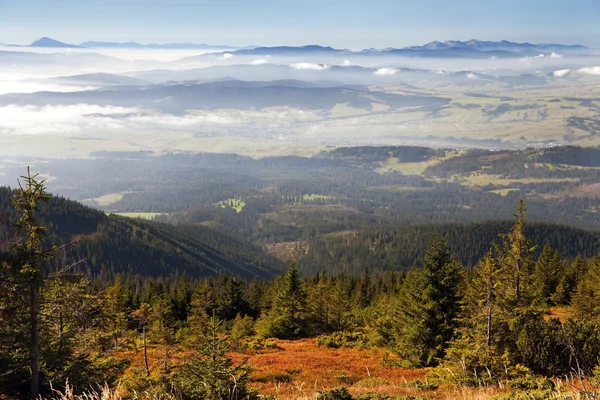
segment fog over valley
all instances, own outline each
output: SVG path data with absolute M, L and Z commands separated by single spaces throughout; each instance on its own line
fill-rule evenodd
M 0 152 L 9 155 L 37 155 L 36 148 L 51 156 L 86 156 L 92 150 L 225 151 L 254 155 L 260 146 L 268 154 L 294 154 L 314 151 L 322 146 L 408 144 L 444 147 L 518 148 L 550 144 L 596 144 L 597 136 L 572 120 L 597 117 L 597 83 L 600 78 L 600 55 L 596 50 L 582 46 L 535 45 L 506 42 L 439 42 L 399 49 L 346 50 L 323 46 L 228 48 L 192 48 L 211 46 L 184 44 L 169 46 L 88 42 L 95 47 L 61 47 L 49 39 L 28 47 L 0 47 L 0 133 L 6 141 Z M 515 126 L 527 122 L 528 133 L 524 136 Z

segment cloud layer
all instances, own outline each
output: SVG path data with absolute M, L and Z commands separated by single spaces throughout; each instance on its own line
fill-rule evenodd
M 319 64 L 304 62 L 302 63 L 293 64 L 292 63 L 291 68 L 298 70 L 312 70 L 317 71 L 328 70 L 332 67 L 331 66 L 326 64 Z
M 398 69 L 392 68 L 381 68 L 374 72 L 374 75 L 381 76 L 385 76 L 396 75 L 399 71 Z
M 0 136 L 27 135 L 84 136 L 96 136 L 100 133 L 109 133 L 126 132 L 130 134 L 158 131 L 183 131 L 193 133 L 205 128 L 231 126 L 246 126 L 249 122 L 283 125 L 312 119 L 311 114 L 301 110 L 284 107 L 280 107 L 258 111 L 196 111 L 183 115 L 164 114 L 136 108 L 80 104 L 65 106 L 22 106 L 12 105 L 0 107 Z

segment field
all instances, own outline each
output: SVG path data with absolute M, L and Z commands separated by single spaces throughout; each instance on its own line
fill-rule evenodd
M 352 394 L 362 394 L 370 392 L 410 395 L 416 395 L 420 391 L 411 382 L 425 379 L 426 370 L 397 369 L 383 364 L 384 350 L 329 349 L 317 346 L 315 338 L 295 341 L 277 341 L 278 349 L 266 351 L 248 356 L 244 354 L 232 354 L 237 363 L 248 357 L 248 362 L 253 368 L 250 378 L 251 384 L 258 389 L 261 394 L 274 395 L 281 399 L 300 398 L 313 398 L 316 392 L 342 386 L 347 387 Z
M 151 220 L 157 217 L 158 216 L 166 215 L 165 213 L 145 212 L 124 212 L 122 213 L 114 213 L 114 214 L 130 218 L 137 218 Z
M 452 180 L 460 183 L 466 186 L 474 186 L 497 185 L 506 186 L 517 183 L 527 184 L 528 183 L 560 182 L 576 182 L 579 180 L 575 178 L 529 178 L 509 179 L 501 176 L 482 173 L 477 173 L 475 174 L 471 174 L 464 176 L 455 176 Z
M 400 162 L 398 158 L 390 157 L 386 162 L 382 163 L 377 172 L 383 174 L 398 171 L 405 175 L 422 175 L 427 168 L 440 162 L 455 157 L 459 156 L 464 153 L 460 151 L 447 151 L 446 157 L 434 157 L 426 161 L 418 162 Z
M 228 199 L 218 202 L 217 205 L 218 207 L 225 208 L 229 207 L 234 209 L 238 213 L 239 213 L 243 210 L 246 205 L 246 204 L 243 200 L 239 199 Z
M 514 398 L 519 394 L 519 398 L 538 398 L 524 392 L 511 392 L 509 388 L 504 389 L 484 387 L 475 388 L 465 387 L 460 388 L 449 385 L 437 386 L 426 377 L 430 369 L 401 369 L 384 362 L 386 351 L 382 349 L 365 349 L 361 350 L 348 348 L 332 349 L 318 346 L 315 339 L 304 339 L 295 341 L 274 340 L 276 348 L 242 353 L 233 352 L 229 354 L 235 365 L 246 361 L 250 367 L 249 386 L 263 396 L 271 396 L 278 400 L 303 400 L 314 399 L 319 392 L 344 387 L 354 396 L 373 394 L 392 396 L 403 396 L 407 399 L 416 400 L 484 400 L 491 399 L 496 395 L 504 395 L 503 399 Z M 140 374 L 144 367 L 141 340 L 138 338 L 130 349 L 116 353 L 115 358 L 131 361 L 121 380 L 125 383 L 135 375 Z M 166 350 L 163 346 L 149 345 L 148 350 L 149 370 L 158 372 L 164 368 Z M 577 388 L 578 383 L 570 381 L 557 381 L 557 395 L 554 399 L 584 399 L 577 393 L 567 394 Z M 169 365 L 176 365 L 190 355 L 189 351 L 182 352 L 170 347 L 169 352 Z

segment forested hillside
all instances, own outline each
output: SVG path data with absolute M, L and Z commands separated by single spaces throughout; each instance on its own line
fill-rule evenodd
M 446 242 L 449 249 L 464 266 L 475 266 L 499 239 L 501 234 L 510 230 L 511 222 L 496 221 L 476 224 L 433 224 L 413 226 L 379 227 L 364 231 L 351 232 L 312 239 L 306 242 L 299 242 L 294 250 L 290 255 L 298 259 L 298 266 L 303 272 L 311 274 L 320 273 L 341 273 L 357 275 L 366 269 L 372 271 L 381 270 L 406 271 L 416 264 L 414 260 L 423 260 L 431 242 L 437 240 Z M 543 244 L 547 243 L 565 258 L 573 259 L 577 256 L 592 257 L 600 251 L 600 234 L 557 225 L 531 223 L 526 226 L 525 234 L 537 245 L 534 252 L 538 255 L 542 250 Z
M 48 242 L 63 243 L 78 237 L 77 247 L 66 249 L 58 262 L 66 265 L 79 260 L 86 260 L 76 268 L 90 276 L 109 281 L 114 279 L 115 274 L 127 274 L 148 277 L 170 277 L 185 274 L 192 278 L 230 274 L 247 278 L 268 278 L 274 276 L 281 271 L 283 265 L 250 244 L 202 226 L 190 227 L 177 227 L 166 224 L 122 217 L 114 215 L 108 215 L 64 198 L 53 198 L 49 204 L 40 207 L 41 219 L 49 228 Z M 0 212 L 6 215 L 9 221 L 15 219 L 14 209 L 9 203 L 14 192 L 7 188 L 0 188 Z
M 5 398 L 69 398 L 93 390 L 84 398 L 167 399 L 219 399 L 298 398 L 298 384 L 315 380 L 313 393 L 319 400 L 450 398 L 459 391 L 468 398 L 492 398 L 591 399 L 597 389 L 596 372 L 600 362 L 599 296 L 596 288 L 600 282 L 600 256 L 594 256 L 596 235 L 570 228 L 526 223 L 526 203 L 519 201 L 512 223 L 412 227 L 333 236 L 329 248 L 305 251 L 300 263 L 321 262 L 321 272 L 303 266 L 305 274 L 317 271 L 304 279 L 293 261 L 281 277 L 257 280 L 256 275 L 276 272 L 248 268 L 246 246 L 231 239 L 218 255 L 215 248 L 228 238 L 202 227 L 177 227 L 105 215 L 64 199 L 52 199 L 34 175 L 20 191 L 2 190 L 2 205 L 7 209 L 0 250 L 0 384 Z M 86 236 L 78 243 L 67 244 L 99 268 L 82 275 L 65 263 L 64 248 L 49 245 L 71 239 L 80 222 Z M 153 268 L 180 262 L 185 273 L 156 273 L 162 269 L 125 269 L 123 263 L 152 262 Z M 469 249 L 462 257 L 483 256 L 467 269 L 446 242 L 430 239 L 438 235 L 455 247 Z M 409 247 L 415 247 L 410 271 L 392 271 L 395 260 L 411 257 Z M 214 265 L 224 269 L 200 276 Z M 300 359 L 288 354 L 299 354 L 298 346 L 306 350 Z M 417 244 L 427 242 L 427 248 L 420 254 Z M 117 256 L 125 262 L 107 264 Z M 544 237 L 546 244 L 531 240 Z M 174 250 L 178 258 L 166 258 Z M 47 232 L 43 220 L 52 225 Z

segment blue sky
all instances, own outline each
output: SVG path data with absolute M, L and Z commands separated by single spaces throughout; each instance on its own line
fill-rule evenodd
M 504 39 L 518 41 L 576 43 L 600 47 L 600 0 L 309 0 L 0 0 L 0 43 L 28 43 L 42 36 L 49 36 L 65 42 L 78 43 L 89 40 L 156 42 L 201 42 L 215 44 L 250 45 L 287 45 L 318 44 L 349 48 L 404 46 L 424 43 L 432 40 L 467 39 L 499 40 Z

